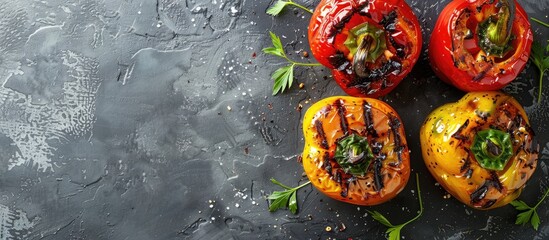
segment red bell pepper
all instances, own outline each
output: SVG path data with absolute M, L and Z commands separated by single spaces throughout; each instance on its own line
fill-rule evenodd
M 413 12 L 404 0 L 322 0 L 316 8 L 309 23 L 308 36 L 311 50 L 315 58 L 323 65 L 332 69 L 333 77 L 346 93 L 353 96 L 370 97 L 377 97 L 385 95 L 395 88 L 410 71 L 419 58 L 422 42 L 421 30 L 417 19 Z
M 527 15 L 521 6 L 515 0 L 453 0 L 445 7 L 438 18 L 432 34 L 429 46 L 429 58 L 435 74 L 444 81 L 464 91 L 484 91 L 501 89 L 515 78 L 523 69 L 528 60 L 533 37 Z

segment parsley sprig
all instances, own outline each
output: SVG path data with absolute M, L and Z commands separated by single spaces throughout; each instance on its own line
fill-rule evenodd
M 544 49 L 543 47 L 540 43 L 535 41 L 532 46 L 532 50 L 530 55 L 530 59 L 532 60 L 539 70 L 540 74 L 539 82 L 538 99 L 538 103 L 542 102 L 541 101 L 542 93 L 542 84 L 544 73 L 545 71 L 549 69 L 549 55 L 546 55 L 549 50 L 549 43 Z M 544 26 L 549 28 L 549 24 L 535 18 L 530 19 Z
M 511 205 L 515 207 L 516 210 L 522 211 L 524 211 L 518 214 L 516 219 L 515 224 L 520 225 L 526 225 L 529 221 L 533 228 L 537 231 L 540 224 L 540 218 L 536 210 L 536 209 L 545 199 L 549 193 L 549 188 L 547 188 L 543 197 L 539 200 L 537 204 L 533 207 L 528 206 L 524 201 L 519 200 L 515 200 L 510 203 Z
M 292 60 L 288 58 L 285 52 L 280 39 L 277 35 L 269 31 L 273 46 L 265 48 L 262 50 L 264 53 L 276 56 L 283 58 L 291 64 L 285 66 L 278 69 L 273 73 L 271 77 L 275 82 L 273 86 L 273 96 L 285 90 L 290 88 L 293 83 L 294 75 L 294 66 L 319 66 L 322 64 L 316 63 L 307 63 L 297 62 Z
M 301 5 L 296 3 L 291 0 L 285 1 L 283 0 L 279 0 L 269 8 L 267 9 L 266 13 L 273 16 L 276 16 L 281 13 L 282 10 L 288 5 L 294 6 L 302 9 L 312 14 L 313 12 L 309 9 Z
M 372 216 L 372 218 L 384 225 L 388 227 L 387 231 L 385 232 L 389 234 L 388 240 L 400 240 L 400 231 L 408 224 L 416 220 L 422 215 L 423 211 L 423 206 L 419 182 L 419 177 L 417 173 L 416 174 L 416 180 L 420 209 L 418 215 L 415 216 L 415 217 L 408 221 L 402 224 L 398 225 L 394 225 L 384 216 L 380 213 L 376 211 L 370 212 L 372 211 L 368 211 Z
M 311 183 L 308 181 L 298 186 L 293 188 L 285 185 L 273 178 L 271 178 L 270 181 L 275 184 L 287 190 L 281 191 L 275 191 L 270 194 L 266 199 L 272 200 L 269 207 L 269 211 L 273 212 L 281 208 L 289 207 L 290 211 L 294 214 L 296 214 L 298 209 L 297 200 L 297 190 Z

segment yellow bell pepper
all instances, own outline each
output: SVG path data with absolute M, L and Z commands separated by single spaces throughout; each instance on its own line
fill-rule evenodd
M 395 110 L 385 103 L 379 100 L 368 98 L 342 97 L 331 97 L 321 100 L 310 107 L 304 117 L 303 126 L 305 145 L 302 157 L 304 170 L 312 183 L 317 189 L 332 198 L 342 201 L 359 205 L 373 205 L 382 203 L 396 196 L 405 186 L 408 180 L 410 172 L 409 152 L 406 142 L 403 124 Z
M 534 148 L 533 143 L 534 133 L 529 124 L 527 116 L 521 105 L 512 97 L 500 92 L 470 92 L 457 102 L 444 105 L 434 110 L 426 119 L 420 130 L 420 139 L 423 157 L 427 167 L 436 180 L 451 194 L 460 201 L 476 209 L 490 209 L 503 206 L 517 198 L 536 168 L 539 148 Z

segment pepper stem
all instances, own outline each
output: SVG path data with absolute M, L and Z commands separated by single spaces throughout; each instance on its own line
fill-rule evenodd
M 512 144 L 510 134 L 499 130 L 491 129 L 487 129 L 489 130 L 484 130 L 477 133 L 474 140 L 472 145 L 471 150 L 477 161 L 483 168 L 491 170 L 503 170 L 506 164 L 511 157 L 513 152 Z
M 373 153 L 366 138 L 356 134 L 352 134 L 341 139 L 336 143 L 336 150 L 334 158 L 335 158 L 339 165 L 343 168 L 345 172 L 357 176 L 364 176 L 367 170 L 368 166 L 370 162 L 374 157 Z
M 366 22 L 355 27 L 350 30 L 344 45 L 349 49 L 350 55 L 353 59 L 353 69 L 356 74 L 361 77 L 365 77 L 368 73 L 366 63 L 374 63 L 384 52 L 387 49 L 385 35 L 383 30 L 371 24 Z
M 486 53 L 502 57 L 511 49 L 509 42 L 511 38 L 512 27 L 515 16 L 515 5 L 514 0 L 500 0 L 498 4 L 500 7 L 497 14 L 489 17 L 489 18 L 479 24 L 479 45 Z

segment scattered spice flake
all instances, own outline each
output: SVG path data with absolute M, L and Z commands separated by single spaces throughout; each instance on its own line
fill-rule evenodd
M 345 231 L 346 229 L 346 227 L 344 223 L 340 223 L 339 228 L 338 226 L 338 231 L 341 232 Z
M 299 86 L 300 89 L 303 89 L 305 85 L 304 83 L 300 83 Z
M 331 232 L 332 231 L 332 227 L 330 226 L 326 226 L 325 231 L 327 232 Z
M 257 55 L 256 52 L 253 52 L 252 54 L 252 58 L 256 58 Z
M 309 53 L 307 51 L 303 51 L 302 54 L 302 55 L 304 58 L 308 58 L 309 57 Z
M 249 149 L 250 148 L 246 147 L 244 149 L 245 154 L 249 154 Z

